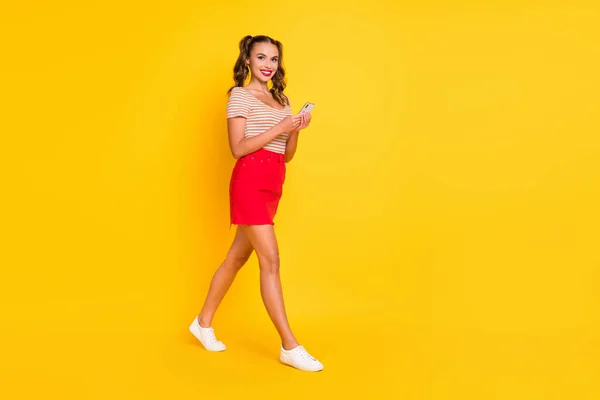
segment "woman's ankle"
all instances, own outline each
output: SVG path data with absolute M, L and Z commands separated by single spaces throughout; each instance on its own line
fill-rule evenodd
M 197 320 L 201 328 L 208 328 L 210 327 L 212 323 L 212 319 L 208 319 L 199 315 L 198 314 Z
M 289 339 L 287 340 L 282 340 L 282 347 L 286 350 L 290 350 L 300 345 L 296 339 Z

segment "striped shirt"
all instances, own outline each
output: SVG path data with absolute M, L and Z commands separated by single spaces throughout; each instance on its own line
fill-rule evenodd
M 240 117 L 246 118 L 245 137 L 252 137 L 260 135 L 281 121 L 287 116 L 292 114 L 290 106 L 286 106 L 280 110 L 272 107 L 264 103 L 260 100 L 241 87 L 234 87 L 231 92 L 226 108 L 227 112 L 227 118 Z M 284 154 L 286 149 L 286 145 L 289 134 L 285 133 L 278 136 L 262 148 L 278 153 Z

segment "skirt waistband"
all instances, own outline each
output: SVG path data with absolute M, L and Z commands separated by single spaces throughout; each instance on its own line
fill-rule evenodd
M 284 163 L 285 158 L 285 154 L 278 153 L 262 148 L 256 151 L 239 158 L 238 161 L 245 160 L 261 160 L 270 161 L 278 163 Z

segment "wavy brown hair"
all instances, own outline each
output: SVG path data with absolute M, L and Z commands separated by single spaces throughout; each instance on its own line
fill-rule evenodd
M 271 79 L 273 85 L 270 91 L 274 98 L 280 105 L 285 106 L 290 104 L 287 96 L 283 93 L 286 86 L 285 71 L 283 64 L 283 47 L 280 42 L 264 35 L 254 36 L 246 35 L 239 43 L 239 47 L 240 53 L 233 69 L 234 86 L 227 91 L 229 94 L 234 87 L 243 87 L 250 71 L 248 66 L 245 61 L 250 58 L 251 51 L 255 43 L 270 43 L 276 46 L 279 52 L 278 63 L 278 67 L 276 72 Z

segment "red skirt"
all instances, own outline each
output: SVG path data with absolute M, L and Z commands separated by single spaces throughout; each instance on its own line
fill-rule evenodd
M 231 224 L 242 225 L 274 225 L 274 219 L 282 193 L 286 170 L 284 155 L 262 148 L 238 159 L 233 169 L 230 182 L 230 216 Z

